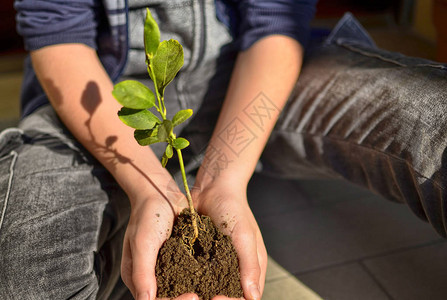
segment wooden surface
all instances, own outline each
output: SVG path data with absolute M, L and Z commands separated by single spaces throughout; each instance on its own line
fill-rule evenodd
M 447 0 L 434 0 L 433 7 L 433 18 L 434 24 L 436 28 L 437 34 L 437 56 L 436 58 L 438 61 L 447 63 Z

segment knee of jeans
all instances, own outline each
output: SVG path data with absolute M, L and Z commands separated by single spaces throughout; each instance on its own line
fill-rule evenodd
M 0 132 L 0 158 L 6 155 L 11 151 L 23 144 L 23 132 L 21 129 L 17 128 L 9 128 Z
M 56 171 L 43 174 L 32 174 L 28 176 L 14 176 L 10 196 L 0 198 L 3 203 L 1 216 L 3 221 L 0 231 L 0 299 L 67 299 L 73 297 L 77 299 L 85 299 L 94 298 L 98 290 L 98 281 L 94 264 L 94 253 L 97 247 L 97 237 L 104 205 L 103 200 L 92 201 L 79 197 L 83 202 L 78 203 L 70 202 L 77 195 L 76 191 L 83 187 L 92 192 L 85 184 L 74 187 L 74 194 L 69 197 L 63 198 L 60 190 L 64 187 L 52 187 L 50 182 L 55 182 L 60 172 Z M 0 189 L 10 181 L 4 178 L 0 182 Z M 32 178 L 45 176 L 43 181 L 32 181 Z M 99 193 L 91 197 L 101 196 Z M 37 185 L 37 189 L 30 188 Z
M 412 103 L 405 100 L 401 101 L 393 113 L 388 125 L 381 131 L 387 133 L 388 137 L 376 140 L 376 146 L 383 147 L 385 151 L 406 162 L 413 167 L 414 171 L 419 175 L 425 178 L 433 180 L 444 189 L 446 188 L 447 170 L 446 166 L 447 132 L 447 119 L 442 107 L 436 107 L 440 99 L 419 98 Z
M 95 299 L 98 288 L 98 280 L 93 267 L 93 253 L 72 253 L 57 240 L 51 241 L 44 237 L 39 237 L 37 230 L 46 230 L 35 228 L 31 226 L 23 226 L 18 228 L 10 228 L 7 232 L 0 230 L 0 279 L 0 299 Z

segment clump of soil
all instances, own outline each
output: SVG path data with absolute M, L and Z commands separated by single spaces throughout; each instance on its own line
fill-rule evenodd
M 199 235 L 193 246 L 189 246 L 187 241 L 193 234 L 190 210 L 185 209 L 176 220 L 171 237 L 166 241 L 160 250 L 156 264 L 157 292 L 157 297 L 175 297 L 185 293 L 195 293 L 202 299 L 207 300 L 217 295 L 224 295 L 228 297 L 237 298 L 243 297 L 243 292 L 241 287 L 238 261 L 236 252 L 231 242 L 231 238 L 225 235 L 216 227 L 208 216 L 200 216 Z

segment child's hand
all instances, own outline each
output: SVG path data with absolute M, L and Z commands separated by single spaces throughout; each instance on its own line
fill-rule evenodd
M 238 254 L 239 264 L 241 275 L 241 282 L 245 299 L 260 299 L 263 291 L 267 264 L 267 254 L 260 230 L 252 213 L 247 202 L 245 189 L 236 187 L 234 184 L 226 183 L 214 183 L 213 185 L 201 191 L 197 188 L 192 190 L 193 198 L 199 213 L 210 216 L 217 226 L 226 234 L 231 236 L 233 244 Z M 228 299 L 228 298 L 220 296 L 214 299 Z
M 124 282 L 130 290 L 135 299 L 153 300 L 156 296 L 157 287 L 155 273 L 155 269 L 158 252 L 164 241 L 170 236 L 175 216 L 178 215 L 183 208 L 187 207 L 187 201 L 180 193 L 171 195 L 167 194 L 174 199 L 167 199 L 164 195 L 158 194 L 152 195 L 132 202 L 131 214 L 124 239 L 122 260 L 121 265 L 121 275 Z M 187 294 L 176 298 L 184 300 L 189 299 L 199 299 L 195 294 Z

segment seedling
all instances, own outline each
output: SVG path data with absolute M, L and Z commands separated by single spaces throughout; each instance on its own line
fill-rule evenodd
M 160 33 L 159 28 L 148 8 L 144 28 L 144 42 L 146 57 L 146 62 L 148 73 L 154 84 L 155 94 L 147 87 L 138 81 L 126 80 L 115 85 L 112 94 L 123 107 L 118 113 L 120 120 L 125 124 L 135 129 L 134 137 L 140 146 L 146 146 L 156 143 L 167 143 L 161 162 L 164 168 L 175 151 L 177 153 L 185 191 L 192 219 L 194 234 L 190 242 L 191 246 L 198 237 L 197 214 L 194 208 L 191 195 L 188 187 L 182 154 L 181 150 L 189 146 L 189 141 L 181 137 L 177 137 L 173 130 L 178 125 L 189 119 L 194 112 L 190 109 L 180 110 L 173 116 L 172 120 L 167 119 L 164 95 L 166 87 L 174 78 L 183 65 L 184 61 L 183 48 L 179 42 L 173 39 L 160 42 Z M 148 109 L 156 110 L 161 117 L 158 117 Z

